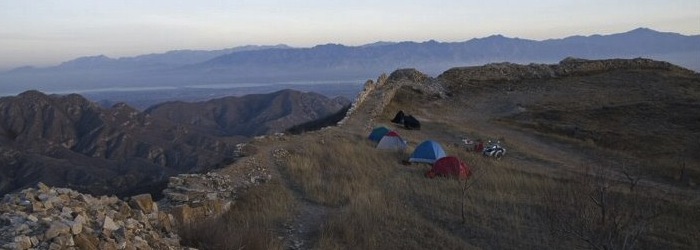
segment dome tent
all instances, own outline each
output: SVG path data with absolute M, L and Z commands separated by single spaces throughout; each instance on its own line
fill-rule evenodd
M 406 143 L 396 132 L 392 131 L 382 137 L 382 138 L 379 142 L 376 147 L 377 149 L 388 150 L 399 151 L 403 151 L 407 148 L 407 144 Z
M 391 131 L 391 130 L 383 126 L 381 126 L 374 129 L 373 129 L 368 138 L 372 141 L 377 142 L 379 142 L 382 138 L 385 135 Z
M 413 152 L 409 158 L 409 162 L 413 162 L 426 163 L 432 164 L 439 159 L 446 156 L 444 151 L 440 144 L 432 140 L 427 140 L 418 145 Z
M 436 176 L 447 177 L 456 177 L 460 179 L 467 179 L 472 174 L 470 167 L 456 157 L 452 156 L 447 156 L 439 159 L 434 163 L 432 168 L 426 173 L 426 177 L 432 178 Z

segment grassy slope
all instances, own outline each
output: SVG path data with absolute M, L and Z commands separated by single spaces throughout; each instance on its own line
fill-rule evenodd
M 422 174 L 430 168 L 422 164 L 401 165 L 408 153 L 378 152 L 365 138 L 366 128 L 336 128 L 289 137 L 282 141 L 265 141 L 252 144 L 259 149 L 254 157 L 267 160 L 279 181 L 271 181 L 253 190 L 234 205 L 232 210 L 221 218 L 193 226 L 184 235 L 194 245 L 202 248 L 231 249 L 280 249 L 294 246 L 289 239 L 294 238 L 306 242 L 299 248 L 334 249 L 426 249 L 519 248 L 556 249 L 607 245 L 620 249 L 626 235 L 640 236 L 635 246 L 645 248 L 698 249 L 700 241 L 693 233 L 700 231 L 698 189 L 673 182 L 672 178 L 644 178 L 633 189 L 621 173 L 622 165 L 634 167 L 633 176 L 646 176 L 656 173 L 637 166 L 640 160 L 636 153 L 610 147 L 602 147 L 593 142 L 544 129 L 522 126 L 528 119 L 520 119 L 513 110 L 520 104 L 529 110 L 575 106 L 571 88 L 552 91 L 561 81 L 542 84 L 553 89 L 546 91 L 529 89 L 534 85 L 517 85 L 507 93 L 495 85 L 455 94 L 448 99 L 431 99 L 407 88 L 401 89 L 373 124 L 387 124 L 398 109 L 418 117 L 424 123 L 421 131 L 410 131 L 394 127 L 409 143 L 409 151 L 426 138 L 440 141 L 449 155 L 456 155 L 473 167 L 476 177 L 466 184 L 471 185 L 463 197 L 463 183 L 450 179 L 425 179 Z M 501 138 L 510 151 L 503 160 L 491 160 L 466 151 L 457 144 L 462 136 L 489 139 Z M 592 199 L 605 201 L 607 221 L 601 222 L 601 210 Z M 309 235 L 289 231 L 297 223 L 312 231 Z M 602 96 L 587 103 L 594 107 L 596 102 L 611 103 L 609 97 Z M 624 72 L 603 78 L 630 77 Z M 541 125 L 554 126 L 552 120 L 540 120 Z M 553 105 L 557 101 L 571 101 L 563 106 Z M 593 96 L 599 93 L 594 89 L 586 88 Z M 631 161 L 620 162 L 619 154 Z M 466 220 L 462 223 L 462 201 Z M 591 125 L 584 128 L 593 131 L 598 127 Z M 279 151 L 289 152 L 283 156 L 275 156 Z M 579 80 L 602 81 L 595 78 Z M 663 165 L 667 169 L 677 166 Z

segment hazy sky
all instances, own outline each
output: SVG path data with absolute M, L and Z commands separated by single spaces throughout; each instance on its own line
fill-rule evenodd
M 179 49 L 219 49 L 251 44 L 266 45 L 282 43 L 298 47 L 309 47 L 317 44 L 334 43 L 358 45 L 379 41 L 461 41 L 494 34 L 538 40 L 564 37 L 577 34 L 585 35 L 618 33 L 641 27 L 685 34 L 700 34 L 700 0 L 570 0 L 509 1 L 503 0 L 449 0 L 439 1 L 397 0 L 377 1 L 355 0 L 315 0 L 293 1 L 252 0 L 216 1 L 200 0 L 0 0 L 0 70 L 24 65 L 49 66 L 78 57 L 103 54 L 114 58 Z

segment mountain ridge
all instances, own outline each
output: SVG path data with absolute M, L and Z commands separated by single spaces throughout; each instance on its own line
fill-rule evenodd
M 39 181 L 55 186 L 67 187 L 93 194 L 115 194 L 121 196 L 142 192 L 152 192 L 157 197 L 168 177 L 178 174 L 207 171 L 230 164 L 237 156 L 236 145 L 258 135 L 281 132 L 296 126 L 324 118 L 346 110 L 349 101 L 341 98 L 331 99 L 319 94 L 287 90 L 245 97 L 222 98 L 200 103 L 180 103 L 177 107 L 177 112 L 183 119 L 177 120 L 162 114 L 172 111 L 171 103 L 155 106 L 147 112 L 141 112 L 123 103 L 118 103 L 109 108 L 105 108 L 77 94 L 61 95 L 47 95 L 34 89 L 15 96 L 0 98 L 0 194 L 33 185 Z M 193 122 L 195 118 L 204 122 Z M 245 109 L 251 112 L 237 112 Z
M 190 124 L 222 136 L 231 136 L 238 135 L 253 136 L 283 132 L 294 126 L 324 118 L 347 109 L 350 101 L 344 98 L 331 99 L 319 94 L 311 92 L 303 92 L 291 90 L 282 90 L 267 94 L 252 94 L 239 97 L 234 96 L 220 98 L 199 102 L 185 102 L 177 101 L 161 103 L 148 108 L 143 112 L 156 117 L 160 117 L 177 123 Z
M 429 75 L 435 75 L 447 68 L 500 62 L 527 63 L 555 63 L 566 57 L 593 59 L 619 58 L 624 59 L 642 57 L 666 61 L 697 71 L 700 69 L 700 35 L 685 35 L 669 32 L 660 32 L 646 28 L 640 28 L 626 32 L 605 35 L 573 36 L 558 39 L 532 40 L 495 35 L 458 42 L 438 42 L 433 40 L 422 42 L 380 42 L 357 46 L 347 46 L 339 44 L 327 44 L 304 48 L 291 48 L 284 45 L 244 50 L 186 59 L 166 58 L 167 52 L 155 56 L 163 56 L 160 62 L 146 67 L 135 59 L 150 56 L 146 55 L 115 63 L 118 59 L 107 60 L 102 57 L 94 57 L 96 63 L 90 63 L 90 57 L 82 58 L 88 62 L 81 68 L 71 68 L 67 62 L 65 70 L 58 66 L 43 68 L 24 67 L 14 72 L 0 73 L 0 85 L 4 85 L 6 92 L 21 92 L 27 88 L 48 91 L 59 91 L 63 89 L 94 89 L 117 86 L 121 87 L 150 86 L 194 86 L 199 84 L 244 83 L 270 83 L 292 81 L 328 81 L 366 79 L 372 78 L 379 72 L 391 72 L 398 68 L 415 68 Z

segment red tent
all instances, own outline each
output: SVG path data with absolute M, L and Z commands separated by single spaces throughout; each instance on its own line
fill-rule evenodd
M 463 179 L 465 179 L 472 175 L 470 168 L 464 163 L 457 158 L 453 156 L 447 156 L 439 159 L 434 163 L 432 169 L 428 171 L 425 175 L 430 178 L 437 176 L 449 177 L 454 176 Z

